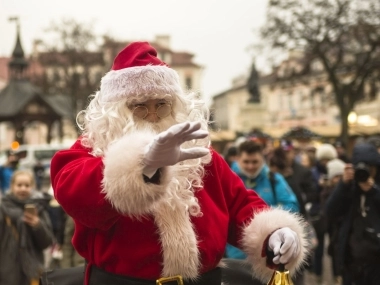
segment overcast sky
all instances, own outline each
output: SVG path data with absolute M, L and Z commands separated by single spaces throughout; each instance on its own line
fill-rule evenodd
M 43 31 L 54 20 L 59 20 L 63 18 L 73 18 L 86 23 L 94 22 L 94 29 L 97 34 L 107 33 L 117 39 L 124 40 L 153 40 L 156 34 L 167 34 L 171 36 L 171 46 L 174 51 L 187 51 L 195 54 L 195 62 L 205 67 L 203 74 L 202 89 L 205 98 L 209 101 L 210 97 L 231 87 L 231 80 L 240 74 L 247 73 L 252 62 L 252 53 L 248 52 L 248 47 L 257 41 L 254 32 L 265 22 L 265 12 L 267 0 L 141 0 L 111 0 L 107 1 L 71 0 L 58 1 L 44 0 L 0 0 L 0 56 L 9 56 L 14 48 L 15 40 L 15 24 L 7 20 L 12 16 L 20 16 L 22 43 L 27 55 L 31 52 L 33 39 L 43 38 Z

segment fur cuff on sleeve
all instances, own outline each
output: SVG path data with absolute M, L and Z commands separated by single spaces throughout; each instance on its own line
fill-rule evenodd
M 127 135 L 109 147 L 104 159 L 104 168 L 103 191 L 106 195 L 106 197 L 115 208 L 115 209 L 124 214 L 137 217 L 149 213 L 153 204 L 161 198 L 166 193 L 166 189 L 170 180 L 169 167 L 159 169 L 160 175 L 159 184 L 149 183 L 144 182 L 142 171 L 143 167 L 142 161 L 145 146 L 150 143 L 155 134 L 148 132 L 141 132 L 136 134 Z
M 288 227 L 296 233 L 301 243 L 301 249 L 297 257 L 291 262 L 286 265 L 286 269 L 289 270 L 292 275 L 296 273 L 304 263 L 307 256 L 307 242 L 304 229 L 304 223 L 302 218 L 298 215 L 282 209 L 276 208 L 270 208 L 270 209 L 255 213 L 253 218 L 249 225 L 244 229 L 243 233 L 242 244 L 244 249 L 248 256 L 247 259 L 252 265 L 253 272 L 254 276 L 263 281 L 267 282 L 270 278 L 273 272 L 273 269 L 268 268 L 266 264 L 266 258 L 262 256 L 263 246 L 267 244 L 265 241 L 272 232 L 280 228 Z

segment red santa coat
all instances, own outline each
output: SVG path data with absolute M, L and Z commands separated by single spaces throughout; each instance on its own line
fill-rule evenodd
M 61 151 L 54 156 L 51 166 L 51 179 L 56 198 L 68 214 L 74 218 L 76 227 L 72 242 L 77 252 L 89 262 L 111 273 L 133 277 L 154 280 L 168 273 L 181 274 L 185 277 L 194 278 L 194 269 L 199 275 L 216 267 L 224 254 L 226 242 L 245 249 L 254 267 L 257 277 L 264 279 L 271 275 L 271 270 L 266 268 L 265 259 L 261 256 L 263 243 L 270 233 L 283 226 L 288 226 L 296 231 L 303 243 L 303 230 L 298 217 L 286 211 L 269 209 L 265 203 L 254 191 L 246 190 L 243 183 L 238 176 L 233 173 L 220 155 L 213 151 L 211 164 L 206 165 L 202 189 L 196 191 L 195 196 L 198 200 L 203 216 L 189 218 L 190 227 L 182 232 L 184 222 L 176 220 L 178 216 L 172 214 L 163 222 L 148 212 L 148 206 L 162 198 L 172 175 L 169 170 L 162 169 L 160 185 L 145 183 L 142 178 L 141 165 L 142 146 L 149 141 L 149 136 L 141 135 L 139 139 L 125 138 L 112 147 L 104 158 L 91 155 L 90 150 L 82 147 L 78 140 L 69 150 Z M 195 235 L 196 257 L 200 261 L 187 264 L 191 258 L 192 230 Z M 305 252 L 303 248 L 298 258 L 288 268 L 298 267 L 304 258 Z M 182 260 L 184 267 L 175 268 L 178 260 Z M 173 233 L 166 235 L 166 231 L 170 232 L 173 227 Z M 178 256 L 177 262 L 170 262 Z M 169 226 L 162 230 L 166 222 Z

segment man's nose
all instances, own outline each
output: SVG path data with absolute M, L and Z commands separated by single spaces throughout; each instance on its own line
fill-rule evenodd
M 145 119 L 147 121 L 152 122 L 156 122 L 160 119 L 159 118 L 156 113 L 157 112 L 149 112 Z
M 148 112 L 148 114 L 145 119 L 146 120 L 150 122 L 157 122 L 159 119 L 156 112 L 157 110 L 155 106 L 153 105 L 149 105 L 151 106 L 147 106 Z

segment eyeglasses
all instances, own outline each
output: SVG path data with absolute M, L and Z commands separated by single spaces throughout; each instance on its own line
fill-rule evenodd
M 156 110 L 156 112 L 149 112 L 148 108 L 145 106 L 136 106 L 132 111 L 133 115 L 141 119 L 145 119 L 149 114 L 156 114 L 158 118 L 160 118 L 161 119 L 166 117 L 169 116 L 172 110 L 171 104 L 165 103 L 160 105 L 159 105 Z

